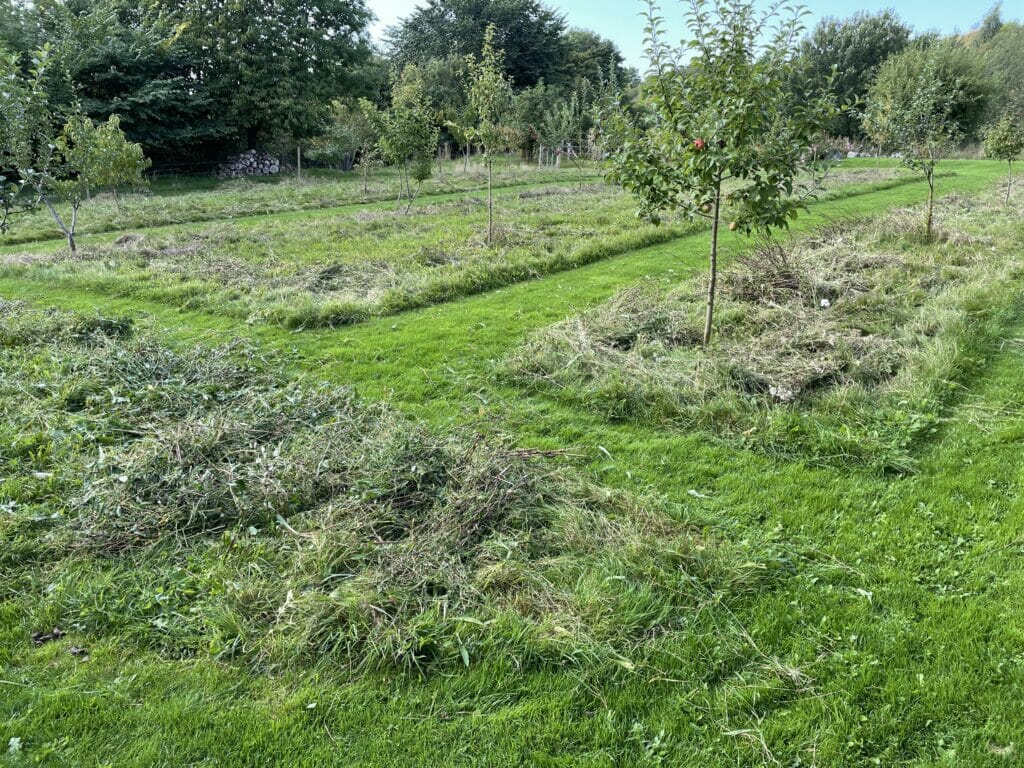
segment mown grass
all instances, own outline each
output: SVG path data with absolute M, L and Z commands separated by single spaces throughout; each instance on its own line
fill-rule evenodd
M 11 256 L 3 258 L 3 273 L 17 277 L 33 271 L 40 279 L 81 285 L 114 294 L 130 295 L 190 308 L 209 309 L 252 322 L 269 322 L 291 328 L 337 326 L 447 300 L 572 267 L 692 232 L 692 223 L 655 227 L 635 219 L 632 203 L 620 193 L 603 186 L 544 188 L 501 197 L 496 244 L 485 243 L 487 211 L 479 201 L 463 199 L 422 206 L 409 213 L 393 210 L 370 210 L 297 221 L 279 220 L 226 224 L 160 237 L 130 235 L 109 246 L 92 247 L 73 257 L 60 251 L 49 255 Z
M 569 447 L 587 460 L 587 476 L 610 488 L 664 497 L 677 520 L 695 522 L 758 561 L 766 546 L 782 554 L 773 586 L 723 612 L 714 594 L 687 627 L 643 644 L 659 652 L 611 675 L 601 666 L 517 668 L 478 655 L 467 669 L 413 676 L 383 669 L 352 672 L 332 662 L 254 674 L 245 663 L 169 658 L 112 633 L 88 643 L 89 661 L 68 653 L 78 636 L 34 648 L 27 637 L 21 600 L 5 600 L 0 608 L 0 743 L 17 736 L 24 746 L 12 764 L 484 766 L 497 765 L 1012 765 L 1019 761 L 1024 685 L 1020 648 L 1023 518 L 1022 483 L 1024 325 L 1008 325 L 918 457 L 917 475 L 901 478 L 774 459 L 695 430 L 679 431 L 635 420 L 614 423 L 599 410 L 501 384 L 494 379 L 495 365 L 534 331 L 598 303 L 646 275 L 671 286 L 703 269 L 707 238 L 699 234 L 547 278 L 337 331 L 323 330 L 296 335 L 265 325 L 244 329 L 287 378 L 329 379 L 354 386 L 364 398 L 385 398 L 441 429 L 470 422 L 515 435 L 515 443 L 542 449 Z M 215 346 L 240 333 L 228 318 L 66 287 L 6 278 L 0 292 L 113 316 L 129 311 L 184 351 L 200 339 Z M 913 184 L 821 206 L 798 229 L 868 216 L 923 199 L 922 186 Z M 976 192 L 1003 174 L 996 163 L 950 163 L 957 177 L 943 181 L 946 191 Z M 742 249 L 742 240 L 727 240 L 731 252 Z
M 580 186 L 547 186 L 499 196 L 497 242 L 485 243 L 487 212 L 481 201 L 468 197 L 422 205 L 410 212 L 376 208 L 297 219 L 274 217 L 159 233 L 129 234 L 110 244 L 87 246 L 74 256 L 61 249 L 0 255 L 0 275 L 29 278 L 226 314 L 250 322 L 266 322 L 290 328 L 333 327 L 394 314 L 596 262 L 618 254 L 664 242 L 701 229 L 703 224 L 676 220 L 657 227 L 636 218 L 634 201 L 616 190 L 599 184 Z M 836 172 L 823 196 L 835 197 L 908 182 L 890 169 L 853 167 Z
M 855 226 L 844 225 L 790 245 L 764 241 L 723 276 L 715 341 L 708 350 L 700 348 L 707 278 L 697 276 L 665 294 L 654 285 L 632 287 L 590 311 L 540 332 L 508 360 L 508 376 L 527 385 L 556 387 L 560 397 L 602 407 L 610 417 L 662 421 L 681 428 L 707 429 L 778 456 L 842 465 L 859 464 L 904 472 L 913 468 L 912 448 L 935 429 L 943 410 L 1021 307 L 1024 264 L 1019 250 L 1024 233 L 1020 220 L 1007 216 L 1001 195 L 993 192 L 983 198 L 948 197 L 937 210 L 942 224 L 937 243 L 916 242 L 914 234 L 921 211 L 907 208 Z
M 789 572 L 777 562 L 794 558 L 783 547 L 733 548 L 654 497 L 640 501 L 585 482 L 543 452 L 520 450 L 499 436 L 435 433 L 381 405 L 364 404 L 345 389 L 291 384 L 245 346 L 173 352 L 134 331 L 127 321 L 34 311 L 6 302 L 0 322 L 0 394 L 10 416 L 0 428 L 0 488 L 5 514 L 0 523 L 0 563 L 11 576 L 0 599 L 21 602 L 23 630 L 64 626 L 82 643 L 110 636 L 178 657 L 205 654 L 270 669 L 330 661 L 352 669 L 385 665 L 417 670 L 469 665 L 480 657 L 522 668 L 550 666 L 632 667 L 651 655 L 645 646 L 667 632 L 686 631 L 702 612 L 720 610 L 769 588 Z M 718 608 L 704 604 L 714 594 Z
M 80 214 L 79 232 L 83 235 L 159 226 L 258 216 L 289 211 L 312 210 L 398 199 L 400 186 L 399 173 L 394 169 L 384 169 L 373 174 L 365 188 L 360 174 L 317 170 L 307 171 L 301 180 L 291 174 L 223 180 L 204 178 L 159 179 L 142 191 L 114 194 L 106 193 L 95 196 L 84 205 Z M 579 169 L 540 167 L 512 162 L 495 165 L 495 186 L 499 188 L 553 182 L 573 183 L 583 179 L 592 181 L 601 174 L 598 166 Z M 466 170 L 461 163 L 444 163 L 443 170 L 417 187 L 417 194 L 425 196 L 443 195 L 479 189 L 486 186 L 486 173 L 479 162 L 472 162 Z M 0 247 L 32 242 L 61 239 L 47 210 L 42 209 L 15 217 L 11 232 L 0 235 Z M 65 206 L 56 206 L 66 221 L 70 212 Z

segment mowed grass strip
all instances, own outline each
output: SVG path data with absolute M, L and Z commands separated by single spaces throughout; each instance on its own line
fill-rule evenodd
M 481 201 L 469 197 L 425 204 L 408 211 L 377 208 L 298 219 L 277 216 L 187 230 L 127 234 L 112 244 L 84 247 L 73 257 L 63 249 L 0 255 L 0 275 L 38 280 L 224 314 L 251 322 L 277 324 L 291 329 L 339 326 L 435 304 L 544 275 L 564 271 L 633 250 L 669 241 L 704 228 L 701 222 L 675 221 L 657 227 L 636 218 L 634 202 L 622 193 L 600 184 L 538 187 L 516 192 L 507 190 L 498 199 L 498 230 L 495 244 L 485 243 L 486 211 Z M 854 166 L 835 172 L 823 197 L 841 197 L 909 181 L 892 170 Z
M 407 213 L 401 210 L 374 210 L 296 221 L 274 219 L 222 225 L 166 236 L 130 235 L 109 246 L 87 248 L 74 257 L 64 253 L 3 256 L 0 273 L 80 286 L 116 295 L 129 295 L 191 309 L 211 310 L 244 320 L 300 328 L 345 325 L 376 315 L 388 315 L 577 266 L 694 231 L 696 225 L 687 223 L 658 227 L 637 220 L 630 199 L 604 185 L 534 189 L 498 198 L 496 244 L 485 243 L 487 211 L 479 200 L 463 199 L 421 206 Z
M 7 415 L 0 427 L 0 565 L 7 575 L 0 599 L 20 606 L 18 621 L 26 638 L 41 628 L 65 627 L 80 645 L 111 637 L 180 658 L 199 655 L 241 660 L 265 670 L 330 662 L 348 668 L 462 669 L 482 659 L 519 668 L 575 666 L 614 673 L 662 663 L 657 640 L 668 633 L 693 633 L 693 642 L 709 642 L 732 608 L 788 578 L 789 548 L 774 544 L 733 546 L 656 496 L 640 499 L 586 482 L 557 455 L 519 448 L 501 436 L 431 430 L 383 405 L 366 404 L 345 388 L 291 384 L 245 345 L 173 353 L 120 319 L 44 312 L 5 302 L 0 307 L 0 393 Z M 742 643 L 722 650 L 721 663 L 745 663 Z
M 610 418 L 631 418 L 709 430 L 777 456 L 845 466 L 859 464 L 887 470 L 910 471 L 914 446 L 936 430 L 945 405 L 959 390 L 1021 310 L 1024 263 L 1019 246 L 1024 239 L 1019 194 L 1007 209 L 999 192 L 975 197 L 952 196 L 940 201 L 936 242 L 923 243 L 915 234 L 922 211 L 899 209 L 880 219 L 832 228 L 789 245 L 762 241 L 723 274 L 715 340 L 708 350 L 700 348 L 707 277 L 698 275 L 667 292 L 652 284 L 628 288 L 604 304 L 536 334 L 507 361 L 507 373 L 515 382 L 552 388 L 560 397 L 602 407 Z
M 135 229 L 304 211 L 395 200 L 399 197 L 400 173 L 394 168 L 374 172 L 365 186 L 360 173 L 311 169 L 299 180 L 293 174 L 221 180 L 211 177 L 183 177 L 157 178 L 147 190 L 139 192 L 101 193 L 85 203 L 80 214 L 79 233 L 85 235 Z M 580 168 L 539 167 L 511 161 L 496 163 L 494 184 L 499 189 L 511 186 L 592 181 L 601 175 L 600 166 L 587 164 Z M 418 186 L 417 195 L 427 197 L 477 190 L 486 186 L 486 170 L 475 160 L 466 169 L 461 162 L 441 164 L 434 176 Z M 62 239 L 48 211 L 41 209 L 34 212 L 16 215 L 10 232 L 0 235 L 0 247 Z M 57 204 L 57 210 L 66 221 L 71 213 L 68 206 Z

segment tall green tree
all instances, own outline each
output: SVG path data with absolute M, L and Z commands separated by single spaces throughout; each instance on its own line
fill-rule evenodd
M 164 163 L 195 157 L 207 147 L 231 135 L 232 129 L 206 89 L 196 87 L 194 76 L 201 61 L 185 46 L 171 17 L 125 0 L 44 0 L 34 7 L 41 33 L 51 42 L 56 68 L 68 81 L 53 89 L 57 99 L 79 104 L 86 115 L 100 122 L 115 114 L 119 116 L 122 128 L 131 141 L 143 144 L 149 154 Z
M 614 74 L 614 79 L 623 83 L 636 80 L 636 71 L 625 66 L 623 55 L 617 45 L 612 41 L 586 29 L 573 28 L 567 31 L 564 37 L 566 50 L 564 68 L 560 80 L 556 83 L 568 88 L 578 87 L 580 81 L 586 80 L 592 83 L 598 83 L 608 79 L 610 69 Z
M 892 10 L 874 14 L 860 12 L 846 19 L 826 18 L 821 20 L 800 45 L 801 78 L 810 83 L 831 83 L 831 93 L 839 103 L 862 106 L 872 83 L 880 67 L 887 59 L 903 50 L 910 41 L 911 31 Z M 837 116 L 829 127 L 830 134 L 851 139 L 864 138 L 860 111 L 852 108 Z
M 195 87 L 210 98 L 238 138 L 252 147 L 264 139 L 282 134 L 299 138 L 315 135 L 324 121 L 332 100 L 346 95 L 359 68 L 368 61 L 370 50 L 367 28 L 372 17 L 363 0 L 154 0 L 154 4 L 178 24 L 178 36 L 195 58 Z
M 978 33 L 980 40 L 984 43 L 993 39 L 998 33 L 1004 25 L 1001 12 L 1001 2 L 996 2 L 983 18 L 979 26 Z
M 39 41 L 32 27 L 31 22 L 32 11 L 28 5 L 18 0 L 0 0 L 0 52 L 24 54 L 36 48 Z
M 973 62 L 963 55 L 961 47 L 951 43 L 938 43 L 924 46 L 913 46 L 884 64 L 869 94 L 864 124 L 869 136 L 884 149 L 900 153 L 903 165 L 922 174 L 928 185 L 928 195 L 925 226 L 927 239 L 932 237 L 935 187 L 935 168 L 957 142 L 971 133 L 984 112 L 988 88 L 979 77 Z
M 366 99 L 361 102 L 364 113 L 379 135 L 378 145 L 384 161 L 402 168 L 402 177 L 399 200 L 407 193 L 410 208 L 414 199 L 412 181 L 419 183 L 430 177 L 439 136 L 439 132 L 421 72 L 416 65 L 407 65 L 402 71 L 394 76 L 391 105 L 387 110 L 379 110 Z
M 518 88 L 533 86 L 542 80 L 554 82 L 562 75 L 566 60 L 565 25 L 563 16 L 539 0 L 427 0 L 397 25 L 388 30 L 388 40 L 392 55 L 398 64 L 413 63 L 422 64 L 432 59 L 443 59 L 452 54 L 461 56 L 476 55 L 482 50 L 487 29 L 492 25 L 495 29 L 493 44 L 505 52 L 504 64 L 506 73 Z
M 807 203 L 797 188 L 797 176 L 821 170 L 808 150 L 836 112 L 827 87 L 795 95 L 791 90 L 797 39 L 802 30 L 797 13 L 782 5 L 762 14 L 748 0 L 691 0 L 685 18 L 690 37 L 680 49 L 668 44 L 658 3 L 648 0 L 645 50 L 651 66 L 640 98 L 650 117 L 640 125 L 631 125 L 612 112 L 610 130 L 623 134 L 613 156 L 612 177 L 640 200 L 641 213 L 656 221 L 662 212 L 674 211 L 711 221 L 709 272 L 703 341 L 706 347 L 711 339 L 717 281 L 719 234 L 723 214 L 728 213 L 731 229 L 766 232 L 785 227 Z M 774 28 L 775 32 L 763 40 L 762 31 Z
M 52 149 L 52 130 L 54 119 L 50 109 L 46 85 L 49 76 L 50 52 L 46 47 L 32 55 L 27 68 L 22 67 L 21 56 L 15 53 L 0 53 L 0 235 L 10 230 L 13 215 L 32 209 L 38 201 L 29 182 L 35 169 L 43 170 L 49 165 Z
M 978 52 L 992 81 L 993 90 L 991 102 L 993 115 L 998 116 L 1001 110 L 1011 106 L 1017 110 L 1024 110 L 1024 25 L 1016 22 L 1007 22 L 1002 24 L 996 33 L 979 46 Z

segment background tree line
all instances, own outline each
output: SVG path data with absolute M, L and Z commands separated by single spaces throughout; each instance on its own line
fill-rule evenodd
M 413 143 L 422 150 L 429 136 L 455 154 L 482 147 L 465 128 L 477 123 L 472 100 L 472 58 L 483 50 L 488 29 L 493 29 L 492 48 L 502 52 L 503 75 L 513 91 L 502 116 L 508 148 L 535 157 L 542 146 L 552 150 L 556 162 L 590 140 L 602 105 L 642 112 L 636 98 L 641 80 L 613 42 L 587 30 L 571 28 L 562 14 L 540 0 L 426 0 L 408 17 L 389 29 L 382 47 L 373 46 L 368 30 L 372 15 L 362 0 L 156 0 L 143 4 L 119 0 L 0 0 L 0 53 L 13 57 L 27 75 L 36 51 L 49 47 L 48 97 L 52 114 L 60 116 L 73 105 L 97 123 L 117 114 L 128 141 L 139 144 L 155 164 L 206 165 L 241 147 L 310 146 L 314 158 L 348 169 L 359 159 L 392 162 L 379 144 L 383 115 L 395 108 L 391 97 L 401 94 L 399 107 L 408 112 L 410 92 L 420 101 L 413 110 L 432 125 Z M 879 143 L 865 122 L 873 89 L 892 88 L 926 60 L 946 84 L 954 83 L 958 101 L 947 114 L 956 124 L 957 141 L 975 142 L 1007 112 L 1024 112 L 1024 26 L 1004 20 L 996 5 L 971 33 L 943 38 L 934 34 L 915 35 L 892 11 L 824 19 L 799 42 L 792 86 L 795 93 L 823 87 L 848 107 L 828 127 L 833 136 L 854 143 Z

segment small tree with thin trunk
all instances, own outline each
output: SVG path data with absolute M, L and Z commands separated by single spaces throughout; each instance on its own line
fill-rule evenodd
M 925 238 L 931 241 L 933 230 L 936 167 L 948 154 L 962 134 L 956 115 L 963 88 L 961 79 L 943 71 L 937 45 L 926 49 L 912 48 L 886 62 L 869 93 L 863 125 L 868 135 L 883 151 L 896 152 L 904 166 L 923 175 L 928 187 L 928 193 L 925 222 Z
M 60 132 L 53 131 L 59 121 L 48 106 L 47 81 L 49 50 L 43 49 L 36 52 L 27 78 L 21 75 L 13 58 L 0 60 L 0 118 L 4 119 L 0 137 L 0 202 L 3 206 L 0 231 L 7 231 L 11 212 L 17 207 L 34 209 L 41 203 L 49 211 L 72 251 L 76 251 L 76 230 L 81 206 L 97 191 L 110 190 L 116 193 L 118 186 L 137 186 L 143 183 L 142 173 L 149 166 L 140 145 L 128 141 L 121 129 L 118 116 L 113 115 L 104 123 L 95 124 L 80 113 L 76 104 Z M 56 207 L 61 201 L 70 205 L 70 217 L 62 216 Z
M 51 151 L 51 134 L 53 119 L 49 106 L 45 85 L 48 73 L 50 54 L 47 48 L 34 53 L 27 74 L 23 74 L 17 54 L 0 54 L 0 234 L 8 233 L 14 216 L 34 209 L 38 202 L 29 183 L 29 170 L 46 161 Z
M 88 118 L 77 115 L 70 118 L 54 142 L 54 161 L 44 170 L 29 177 L 36 189 L 38 198 L 50 212 L 60 230 L 66 237 L 69 249 L 74 253 L 77 249 L 75 236 L 81 206 L 97 191 L 109 190 L 115 192 L 119 186 L 139 186 L 144 183 L 142 175 L 149 164 L 139 144 L 128 141 L 121 129 L 118 116 L 113 115 L 104 123 L 95 124 Z M 54 201 L 64 200 L 71 208 L 70 218 L 66 219 L 56 210 Z
M 467 131 L 468 135 L 482 146 L 487 173 L 488 211 L 487 244 L 492 244 L 494 239 L 493 170 L 494 154 L 500 151 L 507 151 L 512 141 L 513 130 L 505 123 L 513 102 L 512 84 L 505 74 L 504 52 L 494 47 L 495 28 L 493 24 L 487 27 L 480 59 L 469 57 L 467 62 L 471 77 L 469 100 L 476 117 L 476 124 Z
M 802 30 L 799 13 L 781 4 L 762 14 L 745 0 L 691 0 L 686 16 L 690 39 L 677 48 L 666 43 L 661 12 L 655 0 L 648 0 L 645 50 L 651 66 L 639 99 L 647 114 L 638 122 L 631 122 L 617 110 L 605 113 L 603 129 L 613 136 L 612 177 L 640 199 L 641 213 L 656 222 L 665 211 L 708 219 L 711 226 L 709 272 L 703 340 L 705 347 L 711 340 L 717 279 L 720 224 L 727 215 L 730 229 L 751 233 L 784 228 L 806 205 L 809 194 L 801 194 L 798 177 L 823 171 L 809 149 L 836 111 L 828 90 L 811 83 L 806 94 L 791 90 L 798 40 Z
M 984 138 L 984 148 L 987 156 L 1007 162 L 1008 166 L 1008 172 L 1005 199 L 1008 205 L 1013 179 L 1013 163 L 1024 151 L 1024 119 L 1020 112 L 1010 110 L 1006 112 L 993 124 L 987 128 Z
M 387 111 L 377 110 L 370 102 L 363 100 L 361 104 L 365 116 L 375 127 L 379 136 L 378 146 L 385 161 L 401 168 L 399 202 L 406 193 L 411 207 L 414 197 L 411 181 L 422 182 L 431 176 L 440 131 L 434 123 L 434 114 L 427 96 L 421 71 L 414 65 L 408 65 L 394 79 L 392 89 L 392 104 Z

